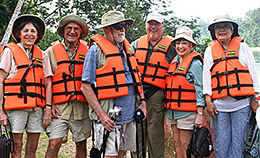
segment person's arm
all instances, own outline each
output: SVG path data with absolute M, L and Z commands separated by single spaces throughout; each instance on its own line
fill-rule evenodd
M 92 88 L 92 86 L 96 81 L 96 71 L 97 67 L 102 66 L 99 64 L 101 64 L 98 59 L 98 51 L 97 47 L 99 47 L 95 44 L 93 44 L 89 49 L 85 57 L 84 65 L 83 66 L 82 79 L 82 83 L 81 90 L 86 98 L 88 103 L 97 115 L 99 119 L 106 129 L 110 131 L 115 129 L 114 123 L 109 116 L 103 110 Z
M 49 106 L 45 106 L 44 114 L 43 119 L 43 127 L 46 128 L 51 122 L 51 112 L 52 108 L 51 110 L 52 94 L 52 85 L 51 76 L 50 76 L 46 78 L 45 79 L 46 98 L 46 105 L 51 105 Z
M 111 120 L 110 116 L 105 113 L 101 107 L 97 98 L 92 88 L 92 87 L 91 83 L 85 82 L 83 82 L 81 88 L 81 90 L 83 93 L 88 102 L 88 103 L 97 115 L 99 119 L 104 126 L 108 131 L 111 131 L 115 129 L 114 121 L 112 120 Z
M 7 125 L 7 116 L 2 107 L 3 103 L 3 85 L 4 81 L 8 74 L 9 73 L 7 73 L 2 69 L 0 69 L 0 106 L 1 104 L 0 109 L 0 124 L 3 125 Z
M 145 116 L 143 119 L 144 121 L 146 118 L 147 111 L 146 108 L 147 110 L 146 106 L 146 102 L 145 97 L 143 92 L 139 95 L 141 100 L 140 99 L 140 103 L 138 107 L 137 108 L 137 109 L 141 109 L 143 112 Z

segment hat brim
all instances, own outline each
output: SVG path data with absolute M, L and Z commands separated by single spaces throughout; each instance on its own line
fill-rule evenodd
M 19 37 L 15 37 L 14 32 L 15 30 L 21 23 L 26 22 L 31 23 L 29 22 L 34 22 L 38 24 L 40 29 L 41 30 L 37 30 L 42 32 L 42 35 L 36 39 L 35 43 L 33 44 L 36 44 L 40 42 L 43 38 L 45 36 L 46 28 L 45 23 L 42 19 L 37 16 L 28 14 L 23 14 L 25 15 L 18 16 L 15 20 L 13 24 L 12 31 L 11 31 L 13 39 L 16 41 L 18 41 Z
M 238 31 L 238 24 L 231 20 L 227 19 L 222 19 L 218 20 L 212 23 L 208 26 L 208 29 L 210 32 L 212 39 L 215 40 L 216 38 L 215 34 L 214 27 L 216 24 L 221 23 L 228 22 L 232 24 L 234 29 L 233 31 L 232 38 L 235 36 L 239 36 Z
M 98 29 L 108 26 L 118 23 L 122 22 L 126 22 L 127 23 L 129 27 L 134 24 L 135 21 L 132 19 L 123 19 L 121 20 L 109 23 L 102 25 L 101 24 L 96 26 L 95 25 L 95 29 Z
M 197 43 L 194 41 L 196 40 L 194 40 L 190 37 L 186 35 L 182 34 L 181 35 L 177 35 L 177 36 L 173 38 L 172 42 L 174 42 L 174 43 L 179 39 L 184 39 L 192 43 L 194 48 L 196 45 L 197 47 Z
M 80 26 L 83 31 L 80 35 L 79 39 L 83 39 L 87 37 L 89 33 L 89 29 L 85 21 L 81 18 L 77 16 L 73 15 L 69 15 L 67 16 L 62 19 L 61 20 L 57 29 L 57 32 L 60 37 L 64 38 L 64 28 L 68 23 L 73 22 L 74 22 L 80 25 Z

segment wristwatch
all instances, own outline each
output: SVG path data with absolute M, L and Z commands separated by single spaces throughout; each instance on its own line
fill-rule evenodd
M 256 95 L 258 96 L 253 96 L 253 99 L 258 102 L 260 99 L 260 95 Z

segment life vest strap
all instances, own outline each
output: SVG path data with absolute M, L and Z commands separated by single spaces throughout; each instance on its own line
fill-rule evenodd
M 168 68 L 160 65 L 156 65 L 159 63 L 155 64 L 149 63 L 138 62 L 138 64 L 146 67 L 148 66 L 162 68 L 160 69 L 168 70 Z
M 213 60 L 213 64 L 210 70 L 211 72 L 215 66 L 221 61 L 224 61 L 232 59 L 238 59 L 238 57 L 236 56 L 232 57 L 225 57 Z
M 83 64 L 85 63 L 81 61 L 72 61 L 68 60 L 65 60 L 57 62 L 57 65 L 69 63 L 72 64 L 80 64 L 78 65 Z
M 186 77 L 186 74 L 173 72 L 168 72 L 167 71 L 166 76 L 174 76 L 175 75 L 182 76 Z
M 149 50 L 153 52 L 157 52 L 161 53 L 166 54 L 166 52 L 158 49 L 153 49 L 153 50 L 145 48 L 136 48 L 136 50 L 140 50 L 149 51 Z
M 45 97 L 42 96 L 36 93 L 30 92 L 26 92 L 27 97 L 28 96 L 33 97 L 37 97 L 43 99 L 41 100 L 45 100 Z M 11 96 L 16 95 L 20 98 L 24 97 L 23 96 L 21 96 L 25 94 L 24 92 L 24 94 L 18 93 L 4 93 L 4 96 Z
M 216 91 L 217 90 L 221 92 L 223 89 L 226 89 L 240 87 L 253 87 L 253 84 L 242 84 L 238 85 L 234 85 L 222 86 L 217 87 L 212 89 L 212 91 Z
M 139 83 L 133 83 L 119 84 L 116 86 L 117 85 L 105 86 L 99 87 L 95 87 L 97 90 L 106 89 L 116 88 L 117 86 L 117 88 L 121 87 L 132 86 L 130 85 L 137 86 L 141 85 L 140 81 Z

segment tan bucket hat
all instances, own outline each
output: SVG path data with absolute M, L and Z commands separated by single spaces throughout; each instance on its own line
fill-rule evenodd
M 118 11 L 111 11 L 113 10 L 109 11 L 103 15 L 101 20 L 101 24 L 98 25 L 94 28 L 97 29 L 102 28 L 108 26 L 121 22 L 125 22 L 130 26 L 134 24 L 134 20 L 132 19 L 125 19 L 124 14 L 122 12 Z
M 193 36 L 192 38 L 193 32 L 189 27 L 185 26 L 179 26 L 176 31 L 176 33 L 174 39 L 172 41 L 174 42 L 179 39 L 183 38 L 189 41 L 195 45 L 193 46 L 194 48 L 197 44 L 193 38 Z
M 215 24 L 225 22 L 231 23 L 233 26 L 233 30 L 232 39 L 235 36 L 239 36 L 238 31 L 238 24 L 232 20 L 228 14 L 224 14 L 226 15 L 217 15 L 214 19 L 212 23 L 208 26 L 208 30 L 210 31 L 212 39 L 214 40 L 216 39 L 215 34 L 214 28 Z
M 28 14 L 23 14 L 25 15 L 21 15 L 17 17 L 14 21 L 11 32 L 12 34 L 13 39 L 18 42 L 20 42 L 20 40 L 19 36 L 16 32 L 21 30 L 16 30 L 19 25 L 24 22 L 33 22 L 37 24 L 38 24 L 40 30 L 36 30 L 40 32 L 40 35 L 38 32 L 38 37 L 35 42 L 34 44 L 36 44 L 40 42 L 43 38 L 45 35 L 46 28 L 45 23 L 40 17 L 34 15 Z
M 68 15 L 64 17 L 60 20 L 59 25 L 57 29 L 58 35 L 62 37 L 63 39 L 64 37 L 64 28 L 68 23 L 73 22 L 74 22 L 80 25 L 83 31 L 80 36 L 80 39 L 83 39 L 88 36 L 89 32 L 89 29 L 87 25 L 86 21 L 77 15 L 73 14 L 69 14 L 71 15 Z

